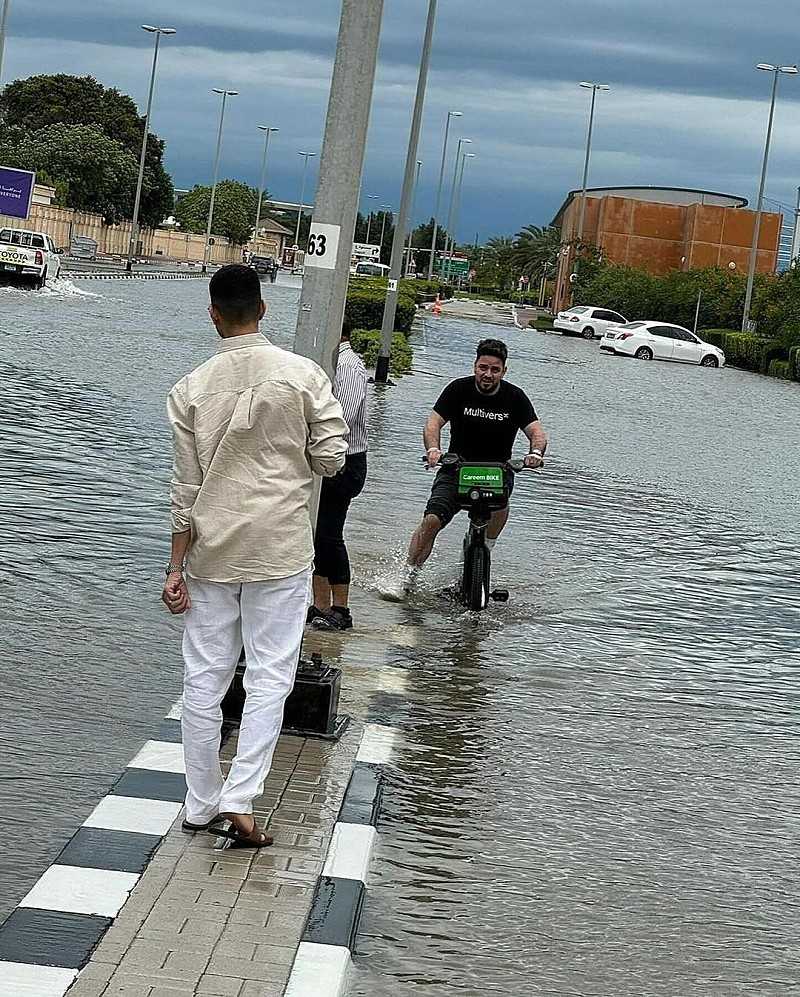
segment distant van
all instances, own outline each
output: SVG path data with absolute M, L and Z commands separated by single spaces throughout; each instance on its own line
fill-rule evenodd
M 388 277 L 390 270 L 389 266 L 378 263 L 362 261 L 357 263 L 353 271 L 352 276 L 357 277 Z

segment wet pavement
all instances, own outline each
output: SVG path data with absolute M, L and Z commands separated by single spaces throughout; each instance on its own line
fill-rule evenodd
M 508 329 L 512 379 L 529 390 L 553 438 L 547 473 L 519 478 L 510 527 L 495 551 L 495 578 L 512 590 L 512 600 L 474 618 L 440 596 L 453 575 L 461 529 L 447 531 L 416 599 L 398 608 L 378 600 L 380 576 L 395 569 L 431 482 L 419 465 L 421 425 L 439 389 L 468 370 L 475 340 L 498 331 L 471 321 L 428 318 L 416 344 L 415 375 L 372 399 L 370 485 L 353 509 L 350 534 L 359 585 L 354 596 L 355 633 L 308 640 L 345 668 L 345 706 L 360 718 L 400 727 L 405 741 L 392 770 L 350 995 L 585 994 L 788 994 L 800 989 L 796 967 L 797 847 L 798 487 L 797 387 L 733 370 L 710 371 L 602 357 L 591 343 Z M 37 295 L 0 290 L 0 359 L 5 379 L 0 446 L 0 523 L 6 542 L 0 577 L 5 654 L 0 665 L 5 705 L 0 913 L 17 903 L 180 692 L 179 624 L 162 614 L 158 599 L 167 544 L 166 488 L 170 460 L 162 400 L 171 383 L 212 348 L 200 281 L 177 284 L 107 285 Z M 267 285 L 273 338 L 290 344 L 298 290 Z M 38 828 L 32 839 L 18 835 L 20 825 Z

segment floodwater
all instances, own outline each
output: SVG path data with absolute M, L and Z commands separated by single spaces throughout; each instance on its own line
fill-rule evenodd
M 799 665 L 798 387 L 743 373 L 614 360 L 582 342 L 446 319 L 428 322 L 416 346 L 417 375 L 372 398 L 370 480 L 352 512 L 355 633 L 309 640 L 345 669 L 345 705 L 355 716 L 397 727 L 402 736 L 389 777 L 349 997 L 508 995 L 774 995 L 798 992 L 797 670 Z M 170 385 L 213 348 L 201 281 L 141 284 L 86 282 L 39 294 L 0 290 L 0 362 L 5 381 L 0 403 L 0 492 L 3 703 L 0 914 L 14 906 L 180 694 L 179 624 L 158 603 L 167 546 L 166 494 L 170 459 L 162 401 Z M 418 596 L 402 607 L 380 602 L 376 586 L 396 565 L 432 480 L 420 469 L 420 428 L 433 399 L 449 378 L 468 372 L 474 342 L 492 332 L 509 341 L 512 379 L 529 390 L 553 440 L 547 472 L 519 476 L 508 530 L 495 550 L 495 580 L 513 595 L 479 617 L 459 610 L 439 594 L 453 576 L 461 530 L 456 525 L 443 537 Z M 269 334 L 283 346 L 291 342 L 298 290 L 268 284 Z

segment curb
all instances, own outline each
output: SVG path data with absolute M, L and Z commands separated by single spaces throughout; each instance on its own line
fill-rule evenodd
M 317 882 L 311 908 L 284 997 L 343 997 L 366 893 L 365 882 L 377 836 L 376 828 L 382 794 L 385 766 L 389 761 L 397 735 L 392 728 L 367 724 L 329 847 L 322 872 Z
M 181 810 L 185 796 L 184 765 L 178 704 L 161 723 L 157 740 L 147 741 L 58 856 L 0 927 L 0 997 L 62 997 L 71 986 L 130 895 Z
M 76 279 L 117 280 L 179 280 L 208 279 L 209 274 L 195 273 L 185 273 L 149 274 L 137 273 L 111 274 L 87 271 L 75 271 L 65 270 L 63 275 Z

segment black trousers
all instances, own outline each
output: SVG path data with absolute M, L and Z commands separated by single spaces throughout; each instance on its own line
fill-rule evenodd
M 343 535 L 346 518 L 352 500 L 360 494 L 364 487 L 367 473 L 367 453 L 347 455 L 345 466 L 336 477 L 323 479 L 315 538 L 315 560 L 314 575 L 327 579 L 331 585 L 345 585 L 351 582 L 350 562 Z

